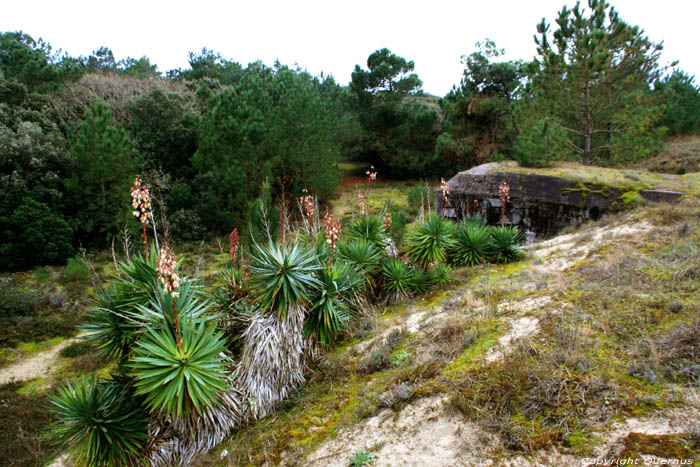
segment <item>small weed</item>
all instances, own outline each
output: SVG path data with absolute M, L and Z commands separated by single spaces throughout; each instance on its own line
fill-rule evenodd
M 81 257 L 77 256 L 73 258 L 69 258 L 64 272 L 65 279 L 70 282 L 86 282 L 89 278 L 89 272 L 87 266 Z
M 44 268 L 38 268 L 34 273 L 34 277 L 37 281 L 41 282 L 48 281 L 51 277 L 50 273 Z
M 394 354 L 391 358 L 391 360 L 394 366 L 400 366 L 404 364 L 410 356 L 410 352 L 408 350 L 404 350 Z
M 352 467 L 361 467 L 371 465 L 375 462 L 375 455 L 371 452 L 362 450 L 358 450 L 350 459 L 349 465 Z
M 370 374 L 389 367 L 392 363 L 391 354 L 403 339 L 405 336 L 405 331 L 401 329 L 394 329 L 375 350 L 371 353 L 369 357 L 361 363 L 358 369 L 358 373 L 363 374 Z
M 60 354 L 63 357 L 70 358 L 74 358 L 91 353 L 94 353 L 96 350 L 94 346 L 90 342 L 84 341 L 76 341 L 61 349 Z

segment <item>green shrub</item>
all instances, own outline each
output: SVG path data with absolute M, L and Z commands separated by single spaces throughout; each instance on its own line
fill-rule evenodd
M 455 232 L 455 243 L 449 254 L 451 261 L 460 266 L 474 266 L 489 261 L 495 250 L 490 228 L 481 223 L 470 221 L 461 223 Z
M 519 246 L 522 239 L 522 235 L 519 229 L 510 226 L 504 227 L 491 227 L 491 236 L 494 246 L 492 258 L 493 262 L 504 263 L 520 260 L 525 256 L 525 251 Z
M 344 233 L 345 237 L 349 240 L 359 240 L 363 239 L 371 243 L 380 250 L 384 250 L 384 242 L 386 235 L 383 224 L 383 220 L 377 216 L 361 216 L 352 222 L 345 228 Z
M 394 242 L 397 247 L 400 246 L 403 239 L 406 228 L 407 222 L 407 218 L 404 212 L 401 208 L 397 206 L 393 206 L 389 211 L 392 221 L 390 231 L 390 235 Z
M 400 258 L 392 257 L 388 257 L 385 262 L 383 268 L 384 284 L 384 288 L 397 299 L 403 296 L 408 296 L 412 288 L 412 271 Z
M 446 263 L 448 250 L 452 248 L 454 244 L 454 224 L 449 220 L 443 218 L 437 214 L 433 214 L 427 219 L 425 223 L 419 224 L 408 232 L 406 241 L 405 252 L 421 267 L 426 268 L 430 265 L 436 263 Z
M 376 275 L 381 271 L 383 252 L 372 243 L 364 239 L 355 239 L 357 240 L 343 241 L 339 242 L 337 246 L 337 258 L 353 266 L 362 276 L 369 285 L 374 286 Z
M 430 284 L 430 277 L 426 272 L 421 269 L 412 269 L 410 273 L 410 277 L 409 286 L 412 293 L 418 295 L 425 293 L 427 291 Z
M 51 274 L 44 268 L 38 268 L 34 273 L 34 278 L 38 281 L 42 282 L 50 280 L 51 276 Z
M 200 240 L 206 236 L 206 228 L 202 225 L 202 221 L 196 211 L 188 209 L 180 209 L 168 216 L 168 220 L 171 234 L 176 238 L 187 241 L 196 241 Z
M 78 256 L 71 258 L 69 258 L 64 272 L 65 279 L 72 282 L 87 281 L 89 277 L 89 272 L 87 266 L 81 257 Z
M 308 336 L 312 334 L 323 344 L 330 344 L 334 337 L 344 328 L 351 317 L 355 306 L 354 299 L 355 294 L 361 287 L 363 279 L 348 263 L 337 262 L 330 268 L 324 268 L 319 271 L 318 275 L 321 285 L 312 299 L 312 305 L 304 325 L 304 335 Z
M 224 336 L 216 326 L 203 320 L 195 321 L 191 319 L 180 319 L 181 348 L 178 344 L 175 332 L 168 326 L 148 329 L 136 344 L 130 366 L 131 374 L 136 380 L 135 384 L 136 394 L 145 396 L 145 404 L 151 412 L 161 412 L 170 416 L 181 416 L 195 412 L 201 414 L 205 409 L 217 405 L 217 395 L 227 389 L 225 378 L 225 362 L 220 356 L 226 349 Z
M 42 264 L 61 264 L 75 252 L 72 245 L 73 233 L 65 219 L 45 204 L 27 198 L 9 215 L 0 215 L 0 234 L 3 239 L 0 243 L 0 270 L 21 270 Z
M 140 307 L 146 307 L 152 298 L 159 290 L 158 275 L 156 265 L 157 254 L 153 246 L 148 257 L 144 257 L 141 253 L 133 256 L 129 262 L 122 262 L 118 264 L 119 275 L 102 290 L 95 295 L 96 306 L 87 313 L 87 323 L 81 324 L 80 329 L 86 334 L 86 338 L 97 348 L 99 354 L 108 358 L 117 360 L 120 365 L 125 364 L 137 334 L 141 330 L 133 318 L 137 319 L 143 315 Z
M 448 265 L 444 264 L 440 264 L 432 268 L 429 272 L 429 281 L 431 285 L 439 287 L 443 287 L 449 285 L 453 280 L 452 270 Z
M 0 310 L 0 318 L 7 318 L 19 316 L 28 316 L 38 311 L 44 301 L 39 292 L 35 290 L 25 291 L 5 282 L 0 282 Z
M 138 465 L 141 461 L 142 445 L 147 438 L 146 429 L 147 421 L 137 399 L 131 392 L 131 388 L 122 381 L 98 381 L 85 375 L 73 385 L 69 380 L 55 395 L 50 397 L 50 411 L 57 419 L 51 428 L 57 444 L 61 444 L 68 449 L 71 459 L 80 465 Z
M 279 317 L 285 317 L 288 309 L 307 303 L 314 290 L 321 285 L 314 275 L 320 268 L 317 262 L 317 257 L 306 248 L 298 244 L 282 246 L 271 244 L 266 247 L 256 246 L 252 254 L 252 260 L 249 266 L 251 277 L 251 285 L 258 304 L 266 312 L 276 313 Z
M 427 206 L 428 198 L 429 194 L 428 193 L 427 185 L 424 183 L 418 183 L 409 189 L 407 193 L 408 205 L 409 212 L 413 215 L 418 214 L 422 206 Z
M 60 354 L 62 357 L 71 358 L 75 358 L 84 355 L 92 353 L 96 351 L 95 347 L 90 342 L 86 341 L 76 341 L 61 349 Z

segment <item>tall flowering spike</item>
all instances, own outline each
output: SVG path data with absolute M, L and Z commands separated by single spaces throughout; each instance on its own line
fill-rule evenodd
M 501 227 L 503 227 L 505 223 L 506 203 L 510 201 L 510 186 L 504 179 L 500 185 L 499 183 L 499 194 L 501 202 Z
M 377 177 L 378 172 L 375 169 L 373 165 L 370 165 L 370 169 L 366 171 L 366 175 L 368 175 L 368 182 L 375 181 Z
M 302 207 L 302 212 L 309 231 L 309 239 L 310 243 L 313 243 L 313 227 L 314 223 L 315 205 L 314 198 L 308 191 L 305 187 L 302 191 L 302 195 L 299 199 L 300 204 Z
M 138 175 L 135 178 L 134 184 L 131 189 L 132 205 L 132 214 L 139 219 L 142 226 L 142 232 L 144 244 L 145 254 L 148 255 L 148 248 L 146 231 L 146 227 L 151 217 L 152 219 L 151 198 L 150 192 L 147 186 L 142 184 L 142 181 Z
M 311 219 L 315 212 L 315 205 L 313 196 L 309 194 L 308 190 L 305 188 L 302 190 L 303 194 L 299 199 L 304 211 L 305 216 L 309 219 Z
M 371 182 L 376 180 L 377 176 L 377 172 L 372 164 L 370 165 L 370 169 L 365 172 L 368 177 L 367 182 L 367 186 L 366 199 L 361 200 L 361 210 L 362 214 L 369 216 L 369 201 L 371 189 Z M 363 209 L 364 204 L 365 206 L 366 209 Z
M 364 216 L 367 211 L 366 204 L 366 200 L 364 194 L 360 191 L 358 191 L 358 202 L 360 209 L 360 214 Z
M 176 333 L 176 338 L 178 346 L 182 351 L 182 341 L 179 328 L 176 299 L 180 295 L 177 291 L 179 283 L 179 278 L 175 270 L 177 265 L 175 255 L 172 253 L 167 245 L 161 248 L 159 257 L 157 261 L 158 278 L 162 285 L 165 293 L 170 294 L 172 298 L 173 314 Z
M 390 215 L 389 214 L 385 214 L 383 217 L 383 226 L 385 231 L 388 232 L 390 231 L 392 223 L 392 219 Z
M 327 209 L 324 218 L 325 234 L 327 243 L 330 245 L 331 251 L 329 263 L 329 267 L 332 267 L 333 263 L 333 258 L 335 246 L 336 242 L 339 240 L 341 233 L 341 229 L 340 225 L 336 219 L 332 216 Z
M 448 197 L 450 193 L 449 187 L 449 183 L 445 181 L 445 179 L 441 177 L 441 181 L 440 185 L 443 197 L 443 206 L 442 213 L 443 211 L 443 216 L 445 216 L 445 211 L 447 206 L 448 198 Z
M 142 224 L 148 224 L 149 220 L 152 216 L 151 205 L 151 197 L 149 189 L 147 186 L 142 184 L 142 181 L 138 175 L 135 178 L 134 184 L 131 189 L 132 204 L 131 205 L 133 210 L 132 214 L 139 219 Z
M 238 229 L 234 228 L 231 232 L 229 236 L 229 254 L 231 259 L 234 260 L 237 254 L 238 249 L 240 240 Z
M 174 254 L 170 252 L 169 246 L 162 246 L 159 257 L 157 261 L 158 278 L 162 285 L 165 293 L 168 293 L 175 297 L 179 296 L 177 290 L 179 283 L 179 277 L 175 271 L 176 267 L 176 259 Z

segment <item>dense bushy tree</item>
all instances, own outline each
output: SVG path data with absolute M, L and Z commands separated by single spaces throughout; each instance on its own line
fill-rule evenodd
M 53 211 L 45 204 L 26 197 L 17 208 L 10 212 L 3 211 L 0 215 L 0 236 L 3 240 L 0 244 L 0 270 L 22 270 L 38 264 L 64 264 L 67 258 L 74 254 L 72 231 L 67 222 L 57 213 Z
M 498 49 L 493 41 L 487 39 L 484 43 L 476 43 L 479 50 L 467 56 L 462 56 L 462 62 L 465 66 L 463 77 L 459 87 L 454 88 L 443 100 L 441 104 L 446 114 L 446 118 L 436 148 L 436 157 L 447 167 L 458 170 L 499 157 L 512 155 L 513 145 L 519 133 L 515 117 L 515 108 L 521 93 L 524 74 L 522 62 L 516 61 L 495 61 L 504 54 L 504 49 Z
M 578 1 L 572 10 L 563 6 L 556 21 L 558 27 L 550 37 L 550 25 L 543 19 L 537 28 L 536 42 L 541 70 L 534 83 L 541 93 L 541 114 L 551 113 L 561 126 L 567 129 L 571 148 L 587 164 L 600 160 L 620 160 L 642 157 L 655 149 L 660 137 L 654 126 L 662 108 L 651 97 L 649 86 L 659 75 L 658 57 L 662 46 L 650 41 L 639 27 L 626 24 L 618 15 L 617 11 L 603 0 L 588 0 L 588 8 L 585 12 Z
M 135 156 L 131 143 L 125 130 L 114 123 L 109 107 L 102 101 L 98 100 L 91 105 L 85 118 L 72 142 L 72 152 L 75 158 L 75 170 L 72 176 L 65 180 L 65 186 L 71 198 L 75 230 L 83 241 L 90 243 L 103 242 L 118 230 L 128 218 L 130 197 L 129 188 L 139 168 L 139 159 Z
M 236 86 L 213 95 L 207 104 L 208 110 L 202 119 L 198 149 L 192 160 L 196 171 L 197 204 L 201 210 L 201 217 L 210 228 L 227 231 L 243 222 L 249 201 L 256 198 L 265 179 L 277 187 L 276 192 L 284 191 L 293 196 L 305 188 L 324 197 L 333 192 L 339 180 L 340 173 L 337 165 L 342 139 L 338 138 L 344 120 L 329 98 L 320 91 L 320 83 L 308 75 L 282 67 L 275 70 L 264 68 L 248 70 Z
M 190 69 L 184 70 L 178 69 L 169 71 L 168 75 L 173 78 L 195 81 L 205 79 L 213 79 L 223 85 L 235 85 L 240 81 L 244 74 L 244 69 L 239 63 L 225 59 L 219 53 L 203 48 L 200 53 L 189 52 L 189 63 Z
M 665 102 L 665 111 L 658 124 L 666 126 L 672 135 L 681 134 L 700 133 L 700 88 L 693 82 L 695 78 L 682 71 L 675 71 L 670 75 L 665 77 L 655 83 L 655 93 L 663 97 Z
M 396 55 L 385 48 L 376 51 L 368 57 L 366 71 L 357 64 L 352 75 L 350 89 L 356 97 L 360 122 L 364 131 L 359 150 L 360 156 L 380 169 L 385 174 L 399 178 L 425 176 L 433 170 L 433 150 L 437 133 L 438 114 L 432 106 L 426 103 L 427 98 L 416 96 L 420 91 L 421 81 L 413 71 L 414 63 Z
M 60 73 L 49 61 L 51 49 L 49 45 L 40 40 L 36 41 L 29 35 L 22 32 L 6 32 L 0 34 L 0 72 L 7 81 L 21 83 L 30 90 L 39 90 L 47 88 L 55 88 L 60 81 Z
M 197 111 L 187 97 L 182 94 L 157 87 L 149 92 L 136 97 L 127 102 L 126 108 L 130 115 L 129 130 L 138 151 L 148 168 L 159 168 L 176 179 L 191 177 L 192 171 L 190 159 L 196 150 L 199 116 Z

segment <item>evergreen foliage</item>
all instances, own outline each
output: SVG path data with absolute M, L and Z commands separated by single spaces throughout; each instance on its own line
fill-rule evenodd
M 419 265 L 424 269 L 433 264 L 442 263 L 446 262 L 448 251 L 455 245 L 454 234 L 454 224 L 450 221 L 436 214 L 432 214 L 424 223 L 416 225 L 408 232 L 406 241 L 405 252 Z
M 52 428 L 56 443 L 68 446 L 72 459 L 81 465 L 100 466 L 142 465 L 143 444 L 147 437 L 146 431 L 147 420 L 131 387 L 120 380 L 100 381 L 83 375 L 76 383 L 68 382 L 51 399 L 50 411 L 55 415 L 57 419 Z
M 74 227 L 78 236 L 86 242 L 92 243 L 103 242 L 117 232 L 131 216 L 129 209 L 129 189 L 140 166 L 140 160 L 133 154 L 133 147 L 125 130 L 114 123 L 109 105 L 98 99 L 90 107 L 86 116 L 72 142 L 72 152 L 76 161 L 76 166 L 72 176 L 64 181 L 71 199 Z

